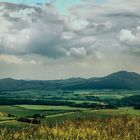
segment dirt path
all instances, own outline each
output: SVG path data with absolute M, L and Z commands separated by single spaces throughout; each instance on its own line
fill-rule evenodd
M 46 116 L 46 118 L 54 117 L 59 116 L 70 114 L 77 113 L 75 112 L 67 112 L 69 113 L 65 113 L 53 115 Z

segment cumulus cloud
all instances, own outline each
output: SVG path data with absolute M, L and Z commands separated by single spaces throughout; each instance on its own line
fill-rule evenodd
M 72 14 L 65 16 L 60 15 L 56 8 L 52 5 L 49 4 L 37 7 L 38 6 L 32 6 L 16 4 L 5 3 L 1 3 L 1 15 L 2 25 L 0 37 L 0 54 L 24 55 L 33 54 L 38 54 L 50 58 L 75 57 L 77 52 L 77 56 L 81 54 L 81 56 L 92 55 L 95 57 L 94 52 L 96 53 L 97 51 L 96 47 L 93 47 L 95 42 L 95 37 L 92 35 L 99 31 L 101 33 L 107 30 L 112 26 L 110 22 L 106 22 L 101 24 L 91 22 L 83 17 L 77 17 Z M 88 34 L 88 30 L 92 30 L 89 32 Z M 79 49 L 81 53 L 78 53 Z
M 42 69 L 48 64 L 48 58 L 50 63 L 59 66 L 69 64 L 69 66 L 79 64 L 81 64 L 89 69 L 95 64 L 98 63 L 100 67 L 105 66 L 101 69 L 111 70 L 111 63 L 113 68 L 114 61 L 116 65 L 116 69 L 120 68 L 120 60 L 122 65 L 125 65 L 126 58 L 132 61 L 131 55 L 133 55 L 133 60 L 140 58 L 140 40 L 139 42 L 140 34 L 140 4 L 139 0 L 105 0 L 102 2 L 98 2 L 94 0 L 82 0 L 82 3 L 74 6 L 69 9 L 69 14 L 65 15 L 60 14 L 59 10 L 53 4 L 35 5 L 18 4 L 6 3 L 0 3 L 0 56 L 0 60 L 6 63 L 27 64 L 36 64 L 36 59 L 39 59 L 39 61 L 44 61 L 40 64 L 43 64 Z M 36 58 L 35 60 L 31 58 L 25 59 L 26 56 L 32 56 L 33 54 Z M 138 65 L 136 60 L 135 67 Z M 107 63 L 112 60 L 110 64 Z M 118 64 L 116 59 L 116 58 L 118 59 Z M 80 67 L 78 71 L 81 71 Z M 126 70 L 128 67 L 126 65 Z
M 102 5 L 96 5 L 96 3 L 92 1 L 83 1 L 86 2 L 82 5 L 73 7 L 70 11 L 72 13 L 66 16 L 62 16 L 56 8 L 56 7 L 50 4 L 43 5 L 39 6 L 32 6 L 19 4 L 1 3 L 0 6 L 1 13 L 0 16 L 1 20 L 0 41 L 0 54 L 14 54 L 18 55 L 37 54 L 51 58 L 74 57 L 77 55 L 87 56 L 88 55 L 93 55 L 99 51 L 100 55 L 103 50 L 107 48 L 111 44 L 116 44 L 120 42 L 117 39 L 118 34 L 120 31 L 120 41 L 134 41 L 136 37 L 131 31 L 134 27 L 138 26 L 138 22 L 139 16 L 138 12 L 136 13 L 140 9 L 135 9 L 129 5 L 124 8 L 120 5 L 120 1 L 109 1 Z M 127 3 L 125 0 L 123 0 L 123 3 Z M 115 11 L 114 8 L 119 9 Z M 132 12 L 130 12 L 130 7 L 131 9 Z M 125 30 L 123 29 L 125 25 Z M 131 3 L 130 0 L 128 3 Z M 114 2 L 116 5 L 114 6 Z
M 135 41 L 136 39 L 135 35 L 133 35 L 131 31 L 127 30 L 123 30 L 123 28 L 120 32 L 120 40 L 123 41 Z
M 61 16 L 54 6 L 52 5 L 47 4 L 40 7 L 35 7 L 17 4 L 3 3 L 1 5 L 1 19 L 2 23 L 1 23 L 0 46 L 0 52 L 6 54 L 16 54 L 20 55 L 33 54 L 37 54 L 45 56 L 51 58 L 68 57 L 67 53 L 70 49 L 74 47 L 75 46 L 71 46 L 71 43 L 74 44 L 77 42 L 77 47 L 81 48 L 80 44 L 78 47 L 78 38 L 73 38 L 77 36 L 75 32 L 73 31 L 79 31 L 84 29 L 89 24 L 87 20 L 78 19 L 72 15 L 72 16 L 65 17 Z
M 1 53 L 21 54 L 25 55 L 26 54 L 35 53 L 37 54 L 49 56 L 49 55 L 53 57 L 53 51 L 55 54 L 55 51 L 61 54 L 61 48 L 55 47 L 55 46 L 60 39 L 61 38 L 62 28 L 60 16 L 57 13 L 54 7 L 49 5 L 40 8 L 32 7 L 25 7 L 21 5 L 13 5 L 16 9 L 9 9 L 9 7 L 11 7 L 11 4 L 7 5 L 6 4 L 5 10 L 1 12 L 3 13 L 2 19 L 3 23 L 3 28 L 1 35 Z M 8 18 L 4 16 L 7 12 L 9 14 Z M 13 20 L 13 22 L 10 22 L 9 18 Z
M 120 40 L 125 47 L 126 52 L 138 55 L 140 54 L 140 43 L 139 39 L 140 35 L 140 31 L 138 27 L 137 30 L 136 29 L 135 34 L 132 34 L 132 31 L 126 30 L 121 30 L 120 35 Z

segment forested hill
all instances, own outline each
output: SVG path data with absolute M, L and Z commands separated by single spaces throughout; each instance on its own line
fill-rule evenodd
M 79 89 L 83 90 L 84 89 L 140 89 L 140 74 L 135 73 L 133 72 L 121 71 L 119 72 L 113 73 L 107 76 L 98 78 L 91 78 L 87 79 L 81 78 L 73 78 L 62 80 L 45 80 L 47 81 L 39 80 L 17 80 L 10 78 L 0 79 L 0 91 L 13 91 L 31 89 L 47 89 L 45 90 L 55 89 L 72 90 Z

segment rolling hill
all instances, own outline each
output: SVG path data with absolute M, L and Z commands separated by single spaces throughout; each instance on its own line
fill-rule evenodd
M 47 81 L 39 80 L 17 80 L 10 78 L 0 79 L 0 91 L 13 91 L 31 89 L 44 89 L 48 90 L 53 89 L 74 90 L 79 89 L 83 90 L 84 89 L 140 89 L 140 74 L 139 74 L 132 72 L 122 71 L 118 71 L 120 72 L 113 73 L 109 75 L 104 77 L 94 78 L 85 79 L 83 78 L 73 78 L 62 80 L 45 80 Z

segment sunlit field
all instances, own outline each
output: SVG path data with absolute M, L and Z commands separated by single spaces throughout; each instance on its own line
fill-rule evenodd
M 4 129 L 0 129 L 0 139 L 3 140 L 139 140 L 140 138 L 140 120 L 139 118 L 131 117 L 111 117 L 113 118 L 101 119 L 94 119 L 90 120 L 84 119 L 79 119 L 71 121 L 66 121 L 65 123 L 51 127 L 50 127 L 45 124 L 46 125 L 41 125 L 29 127 L 25 129 L 15 131 L 13 130 Z

